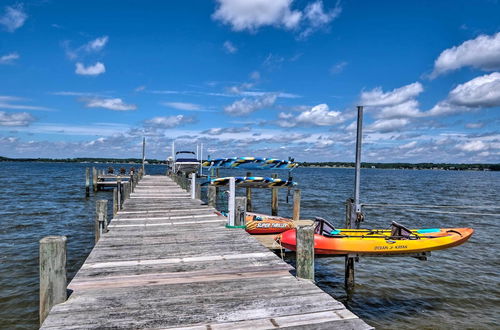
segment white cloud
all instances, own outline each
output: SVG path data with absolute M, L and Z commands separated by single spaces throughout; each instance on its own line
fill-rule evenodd
M 330 74 L 334 75 L 337 74 L 341 73 L 348 64 L 348 62 L 344 61 L 342 61 L 337 63 L 330 68 Z
M 273 106 L 277 98 L 277 94 L 267 94 L 257 98 L 252 99 L 244 98 L 240 100 L 236 101 L 230 105 L 225 107 L 224 110 L 227 114 L 234 116 L 242 116 L 247 115 L 258 110 L 268 107 Z
M 415 99 L 411 99 L 405 102 L 392 106 L 382 107 L 379 112 L 374 116 L 377 118 L 383 119 L 400 118 L 415 118 L 420 117 L 424 114 L 419 110 L 419 104 Z
M 78 62 L 77 64 L 76 62 L 76 68 L 75 73 L 81 75 L 97 76 L 105 72 L 106 70 L 104 64 L 100 62 L 97 62 L 96 64 L 85 67 L 82 63 Z
M 376 120 L 373 124 L 369 125 L 367 129 L 370 131 L 383 132 L 381 133 L 397 131 L 409 124 L 410 120 L 406 118 L 400 118 L 398 119 L 384 119 Z
M 201 132 L 201 134 L 212 135 L 220 135 L 229 133 L 232 134 L 245 133 L 251 131 L 251 128 L 247 126 L 243 126 L 245 127 L 235 127 L 215 128 L 211 128 L 207 130 Z
M 28 16 L 24 11 L 23 7 L 20 3 L 19 5 L 9 6 L 5 7 L 4 15 L 0 17 L 0 25 L 3 25 L 7 31 L 12 32 L 19 28 L 23 25 L 26 20 Z
M 399 146 L 400 149 L 410 149 L 414 148 L 417 144 L 417 141 L 412 141 L 410 142 L 409 142 L 405 144 Z
M 491 36 L 485 35 L 481 35 L 474 39 L 466 41 L 460 45 L 444 50 L 435 61 L 434 66 L 434 70 L 430 77 L 435 77 L 444 73 L 458 69 L 466 66 L 470 66 L 476 68 L 487 71 L 500 69 L 500 32 Z
M 300 37 L 304 38 L 308 36 L 314 32 L 328 25 L 332 21 L 339 16 L 342 10 L 338 2 L 334 9 L 329 12 L 325 12 L 323 6 L 323 1 L 317 1 L 307 5 L 304 11 L 304 18 L 308 23 L 307 27 L 300 33 Z
M 495 72 L 493 73 L 477 77 L 463 84 L 460 84 L 451 91 L 446 99 L 440 102 L 427 112 L 425 114 L 429 116 L 441 116 L 467 112 L 479 109 L 500 106 L 500 72 Z
M 341 112 L 337 111 L 330 111 L 327 104 L 320 104 L 302 112 L 298 116 L 294 117 L 292 113 L 283 113 L 283 112 L 278 115 L 279 120 L 277 124 L 282 127 L 309 126 L 332 126 L 341 123 L 345 121 L 345 119 Z
M 417 82 L 395 89 L 389 92 L 384 93 L 381 87 L 377 87 L 370 91 L 362 92 L 360 101 L 361 105 L 378 107 L 394 106 L 405 102 L 419 95 L 423 91 L 423 87 L 420 82 Z
M 1 56 L 0 57 L 0 64 L 11 64 L 16 60 L 20 58 L 19 54 L 15 52 L 13 53 L 8 54 Z
M 19 113 L 9 113 L 2 111 L 0 111 L 0 126 L 27 126 L 35 120 L 35 118 L 30 114 L 25 112 Z
M 491 107 L 500 106 L 500 72 L 495 72 L 488 75 L 481 76 L 473 79 L 463 84 L 459 85 L 449 93 L 448 99 L 451 104 L 469 107 Z
M 226 24 L 231 25 L 232 29 L 236 31 L 240 31 L 247 30 L 253 32 L 263 26 L 276 26 L 291 29 L 297 27 L 303 14 L 299 11 L 295 11 L 290 8 L 293 0 L 254 0 L 250 1 L 246 0 L 217 0 L 218 7 L 212 16 L 213 19 L 218 20 Z
M 233 43 L 229 41 L 225 41 L 223 45 L 223 46 L 227 53 L 233 54 L 237 52 L 238 50 L 238 49 Z
M 100 37 L 88 42 L 85 46 L 84 44 L 84 49 L 88 52 L 98 52 L 102 50 L 108 42 L 109 38 L 108 36 L 104 36 Z
M 197 111 L 201 110 L 201 107 L 197 104 L 181 102 L 163 102 L 162 105 L 180 110 L 193 111 Z
M 133 104 L 127 104 L 120 98 L 94 98 L 90 99 L 83 99 L 80 101 L 86 102 L 86 107 L 93 108 L 103 108 L 116 111 L 125 111 L 136 110 L 137 106 Z
M 10 96 L 1 96 L 0 94 L 0 109 L 4 109 L 25 110 L 46 111 L 53 111 L 53 109 L 41 106 L 37 106 L 22 104 L 16 104 L 16 102 L 23 101 L 26 99 Z
M 456 146 L 459 149 L 468 152 L 474 152 L 486 150 L 488 148 L 487 144 L 480 140 L 474 140 L 476 141 L 472 141 L 465 143 L 461 143 Z
M 473 129 L 477 129 L 481 128 L 485 126 L 485 123 L 483 122 L 478 122 L 474 123 L 468 123 L 464 126 L 467 128 Z
M 187 117 L 183 115 L 178 115 L 174 116 L 171 116 L 155 117 L 149 120 L 145 120 L 145 126 L 150 126 L 160 128 L 172 128 L 180 126 L 184 124 L 191 123 L 195 121 L 196 120 L 192 117 Z

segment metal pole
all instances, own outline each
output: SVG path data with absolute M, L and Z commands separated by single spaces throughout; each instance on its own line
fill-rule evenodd
M 203 173 L 203 166 L 202 168 L 203 160 L 203 143 L 201 143 L 200 148 L 200 167 L 199 172 L 201 176 Z
M 145 139 L 145 137 L 143 137 L 142 154 L 142 168 L 144 174 L 145 172 L 145 142 L 146 144 Z
M 360 178 L 361 158 L 362 132 L 363 107 L 363 106 L 357 106 L 358 113 L 357 122 L 357 127 L 356 150 L 356 156 L 355 179 L 354 197 L 355 201 L 355 210 L 356 214 L 361 213 L 361 206 L 359 198 L 360 192 Z M 355 227 L 353 221 L 357 220 L 351 218 L 351 228 L 359 227 L 359 222 Z
M 229 183 L 229 192 L 228 209 L 229 213 L 228 216 L 228 225 L 230 226 L 234 226 L 235 224 L 235 178 L 231 176 Z

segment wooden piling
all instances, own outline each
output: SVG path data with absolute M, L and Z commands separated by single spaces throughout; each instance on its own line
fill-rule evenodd
M 355 282 L 354 277 L 354 257 L 345 256 L 345 288 L 348 290 L 353 290 Z M 355 212 L 354 204 L 353 206 L 354 200 L 350 198 L 346 200 L 346 220 L 345 227 L 349 229 L 352 228 L 353 221 L 352 220 L 353 214 L 357 214 Z
M 114 217 L 117 213 L 118 211 L 118 199 L 117 188 L 113 188 L 113 215 Z
M 246 197 L 235 197 L 235 226 L 244 226 L 245 224 L 246 212 L 246 208 L 247 202 Z
M 277 216 L 278 214 L 278 189 L 276 188 L 272 188 L 271 201 L 271 213 L 273 216 Z M 279 176 L 276 174 L 272 174 L 272 178 L 276 178 Z
M 96 203 L 95 229 L 95 243 L 97 243 L 101 235 L 106 231 L 107 231 L 107 200 L 98 200 Z
M 309 225 L 305 226 L 301 226 L 297 227 L 296 232 L 296 263 L 297 277 L 314 281 L 314 232 L 315 228 L 314 225 Z
M 190 187 L 191 199 L 195 199 L 196 197 L 196 173 L 191 173 L 190 176 Z
M 119 177 L 117 180 L 117 209 L 118 211 L 122 209 L 122 187 L 121 180 Z
M 66 256 L 66 244 L 67 238 L 64 236 L 48 236 L 41 239 L 39 243 L 39 274 L 40 278 L 39 305 L 39 317 L 40 324 L 41 326 L 53 306 L 66 301 L 67 297 Z
M 215 209 L 216 205 L 216 197 L 217 199 L 216 187 L 214 186 L 209 185 L 208 188 L 208 205 L 214 207 Z
M 252 192 L 251 188 L 246 188 L 246 210 L 250 212 L 252 211 Z M 247 172 L 246 175 L 246 177 L 251 177 L 252 175 L 252 173 L 251 172 Z
M 294 189 L 293 196 L 293 220 L 296 221 L 300 220 L 301 198 L 301 190 L 299 189 Z
M 93 190 L 95 192 L 97 192 L 98 188 L 97 182 L 98 180 L 98 176 L 97 171 L 95 167 L 92 167 L 92 174 Z
M 201 200 L 201 185 L 200 183 L 196 183 L 195 192 L 195 199 L 197 199 Z
M 89 168 L 86 168 L 86 172 L 85 189 L 85 196 L 88 197 L 90 196 L 90 172 Z

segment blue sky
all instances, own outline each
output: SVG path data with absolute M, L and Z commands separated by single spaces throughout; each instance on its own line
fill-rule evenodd
M 204 153 L 215 157 L 248 156 L 295 158 L 302 161 L 353 161 L 356 105 L 365 105 L 363 160 L 381 162 L 500 162 L 500 4 L 496 1 L 393 1 L 241 0 L 191 1 L 0 1 L 0 155 L 11 157 L 140 157 L 142 136 L 146 136 L 148 157 L 166 159 L 173 139 L 179 148 L 194 148 L 203 142 Z

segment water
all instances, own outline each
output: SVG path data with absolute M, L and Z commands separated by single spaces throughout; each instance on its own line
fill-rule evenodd
M 500 231 L 499 216 L 487 216 L 419 213 L 396 209 L 366 209 L 366 219 L 362 227 L 387 228 L 393 219 L 412 227 L 473 227 L 476 231 L 470 241 L 456 248 L 434 252 L 427 262 L 409 258 L 363 258 L 356 265 L 356 289 L 349 297 L 343 289 L 343 258 L 324 258 L 316 260 L 316 283 L 370 324 L 381 329 L 438 329 L 461 328 L 480 329 L 495 328 L 499 322 L 500 292 L 498 245 L 496 238 Z M 84 170 L 89 164 L 55 163 L 0 163 L 0 281 L 0 329 L 30 329 L 38 327 L 38 240 L 47 235 L 66 235 L 68 239 L 68 264 L 69 278 L 73 277 L 92 248 L 95 205 L 96 199 L 110 199 L 111 193 L 100 192 L 87 199 L 84 195 Z M 483 205 L 483 210 L 461 210 L 472 212 L 498 213 L 498 209 L 488 207 L 499 206 L 500 172 L 413 171 L 409 170 L 370 170 L 362 170 L 362 203 L 397 203 L 443 205 Z M 352 193 L 354 171 L 350 169 L 299 168 L 292 173 L 302 190 L 302 218 L 320 216 L 331 220 L 340 228 L 345 220 L 344 202 Z M 253 190 L 254 209 L 270 214 L 270 192 L 265 190 Z M 292 215 L 292 204 L 286 204 L 286 188 L 280 191 L 280 215 Z M 147 173 L 164 173 L 164 166 L 148 166 Z M 222 176 L 242 174 L 236 171 L 221 171 Z M 270 175 L 262 170 L 254 175 Z

